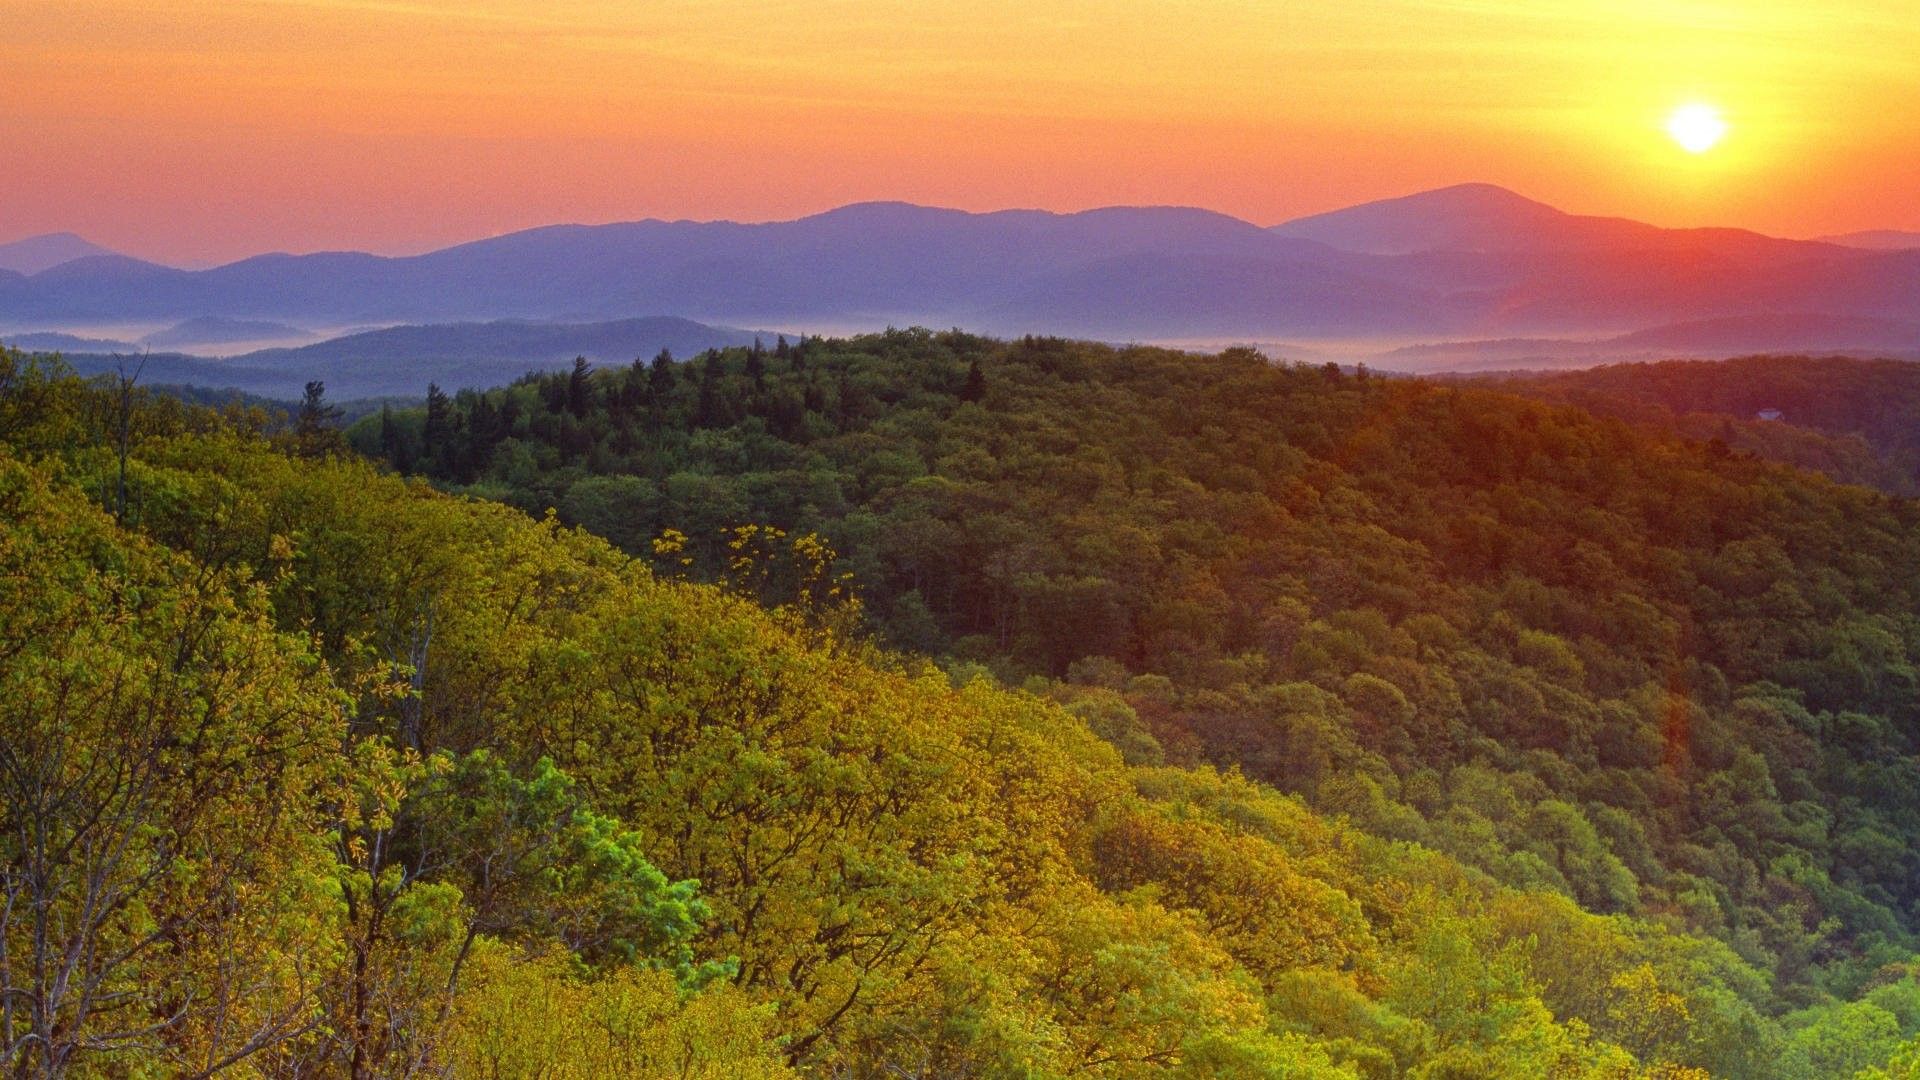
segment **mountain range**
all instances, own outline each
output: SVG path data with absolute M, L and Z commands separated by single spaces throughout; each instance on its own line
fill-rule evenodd
M 1920 232 L 1899 230 L 1882 229 L 1865 231 L 1822 237 L 1822 241 L 1853 247 L 1883 250 L 1901 250 L 1920 249 Z
M 1920 361 L 1920 321 L 1782 312 L 1683 321 L 1618 335 L 1592 339 L 1534 338 L 1452 341 L 1404 346 L 1378 353 L 1368 361 L 1392 371 L 1452 371 L 1584 367 L 1600 363 L 1684 357 L 1710 359 L 1759 354 L 1836 354 Z
M 580 324 L 665 312 L 703 322 L 832 331 L 896 324 L 956 325 L 996 334 L 1052 333 L 1116 340 L 1366 342 L 1613 337 L 1676 324 L 1803 314 L 1813 329 L 1861 320 L 1909 320 L 1920 305 L 1920 251 L 1782 239 L 1736 229 L 1667 229 L 1624 219 L 1572 215 L 1489 184 L 1467 184 L 1366 204 L 1266 228 L 1212 211 L 1174 207 L 1117 207 L 1066 214 L 1029 210 L 974 213 L 896 203 L 861 203 L 801 219 L 767 224 L 673 221 L 543 227 L 404 258 L 345 252 L 265 255 L 206 270 L 176 269 L 113 254 L 88 254 L 30 274 L 0 272 L 0 325 L 47 330 L 188 319 L 269 320 L 310 327 L 516 319 Z

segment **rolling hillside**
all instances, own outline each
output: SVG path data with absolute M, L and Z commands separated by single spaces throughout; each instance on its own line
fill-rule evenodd
M 1554 892 L 1506 887 L 1444 855 L 1359 831 L 1268 788 L 1206 769 L 1128 763 L 1088 728 L 1113 729 L 1112 696 L 1023 694 L 864 645 L 839 629 L 853 613 L 818 571 L 773 611 L 742 598 L 760 555 L 826 569 L 807 537 L 750 556 L 732 590 L 665 581 L 596 538 L 481 502 L 448 498 L 335 454 L 319 431 L 270 443 L 166 399 L 137 400 L 125 498 L 104 482 L 118 471 L 107 398 L 0 354 L 0 795 L 0 823 L 62 840 L 3 864 L 37 903 L 0 907 L 10 961 L 0 981 L 31 1021 L 0 1026 L 0 1051 L 35 1065 L 41 1048 L 71 1069 L 180 1073 L 223 1061 L 260 1075 L 387 1074 L 425 1067 L 465 1075 L 774 1077 L 901 1074 L 1367 1078 L 1414 1074 L 1658 1080 L 1809 1075 L 1862 1011 L 1893 1025 L 1876 1061 L 1894 1054 L 1920 983 L 1896 976 L 1853 1002 L 1783 1020 L 1769 978 L 1722 945 L 1645 920 L 1591 915 Z M 141 1039 L 120 1015 L 14 974 L 55 957 L 139 1014 Z M 27 770 L 12 747 L 40 749 Z
M 1782 1000 L 1807 1005 L 1855 993 L 1920 940 L 1909 862 L 1920 841 L 1913 735 L 1920 529 L 1914 504 L 1766 462 L 1728 447 L 1487 389 L 1273 364 L 1245 350 L 1212 357 L 1042 339 L 1012 341 L 912 331 L 768 351 L 732 350 L 678 363 L 579 369 L 364 419 L 348 433 L 355 446 L 449 487 L 581 524 L 667 572 L 722 579 L 763 524 L 831 540 L 881 639 L 1016 683 L 1031 679 L 1082 709 L 1134 762 L 1237 768 L 1382 835 L 1434 847 L 1516 888 L 1556 891 L 1591 909 L 1657 919 L 1723 941 L 1769 973 Z M 769 597 L 791 587 L 791 568 L 765 577 Z

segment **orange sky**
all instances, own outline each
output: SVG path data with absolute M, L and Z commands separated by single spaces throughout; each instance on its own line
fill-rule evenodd
M 1578 212 L 1621 214 L 1665 224 L 1735 224 L 1788 235 L 1920 224 L 1920 17 L 1911 0 L 1620 3 L 1595 0 L 818 0 L 749 3 L 726 0 L 251 0 L 0 0 L 0 240 L 62 228 L 146 257 L 201 263 L 262 251 L 355 248 L 404 253 L 541 223 L 664 217 L 776 219 L 863 199 L 894 198 L 974 209 L 1173 203 L 1209 206 L 1262 223 L 1466 179 L 1492 181 Z M 1660 131 L 1666 113 L 1689 99 L 1718 104 L 1733 128 L 1722 146 L 1696 159 Z

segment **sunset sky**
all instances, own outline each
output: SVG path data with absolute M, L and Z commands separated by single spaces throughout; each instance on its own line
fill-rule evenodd
M 1920 225 L 1920 23 L 1911 0 L 1618 3 L 1595 0 L 1055 0 L 730 2 L 726 0 L 461 0 L 280 0 L 239 4 L 183 0 L 0 0 L 1 240 L 61 229 L 146 257 L 198 265 L 261 251 L 348 248 L 405 253 L 537 224 L 661 217 L 776 219 L 881 197 L 975 209 L 1175 203 L 1211 207 L 1262 223 L 1467 179 L 1495 182 L 1574 211 L 1626 215 L 1669 225 L 1732 224 L 1788 235 Z M 1690 101 L 1716 105 L 1730 130 L 1713 150 L 1691 155 L 1665 134 L 1669 115 Z

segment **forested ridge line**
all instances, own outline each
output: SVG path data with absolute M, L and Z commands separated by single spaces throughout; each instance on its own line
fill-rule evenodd
M 1832 356 L 1762 355 L 1719 361 L 1672 361 L 1611 364 L 1584 370 L 1518 376 L 1502 380 L 1509 389 L 1648 424 L 1661 425 L 1687 435 L 1822 472 L 1847 482 L 1867 484 L 1909 496 L 1920 493 L 1920 364 L 1909 361 Z

